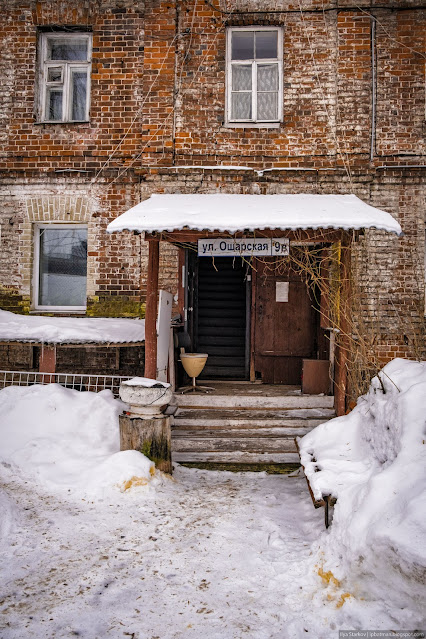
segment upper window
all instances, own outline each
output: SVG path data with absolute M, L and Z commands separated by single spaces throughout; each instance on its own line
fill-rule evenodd
M 87 256 L 87 226 L 81 225 L 50 224 L 37 226 L 35 238 L 34 284 L 35 302 L 35 308 L 39 310 L 84 310 L 86 306 Z
M 267 122 L 279 122 L 282 118 L 282 29 L 265 27 L 254 28 L 233 28 L 228 30 L 227 37 L 227 71 L 228 75 L 227 116 L 228 122 Z
M 87 121 L 89 117 L 91 41 L 91 34 L 77 33 L 42 33 L 41 38 L 41 92 L 40 99 L 41 121 L 52 122 L 66 122 Z

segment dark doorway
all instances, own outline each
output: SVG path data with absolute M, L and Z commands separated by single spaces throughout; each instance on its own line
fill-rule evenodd
M 247 262 L 241 258 L 225 257 L 201 257 L 196 260 L 193 305 L 193 342 L 196 352 L 208 352 L 209 358 L 201 377 L 205 379 L 248 379 L 249 369 L 249 355 L 247 330 L 249 323 L 247 316 L 249 309 L 249 285 L 247 275 Z

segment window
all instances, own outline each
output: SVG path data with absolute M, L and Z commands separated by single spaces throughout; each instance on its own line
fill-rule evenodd
M 227 118 L 228 122 L 242 123 L 247 122 L 279 122 L 282 118 L 282 33 L 281 29 L 265 27 L 247 28 L 229 29 L 227 35 L 227 72 L 228 76 L 227 89 Z
M 41 54 L 41 71 L 40 119 L 44 122 L 66 122 L 87 121 L 89 117 L 91 40 L 90 34 L 78 33 L 43 33 L 40 40 Z
M 35 308 L 39 310 L 86 310 L 87 250 L 87 227 L 82 225 L 56 225 L 50 224 L 37 226 L 35 234 L 35 261 L 34 278 Z

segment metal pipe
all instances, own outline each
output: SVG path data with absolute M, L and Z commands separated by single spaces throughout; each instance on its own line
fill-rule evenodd
M 375 149 L 376 139 L 376 56 L 375 52 L 376 40 L 376 20 L 374 16 L 371 16 L 371 50 L 372 72 L 372 106 L 371 129 L 370 161 L 373 161 Z

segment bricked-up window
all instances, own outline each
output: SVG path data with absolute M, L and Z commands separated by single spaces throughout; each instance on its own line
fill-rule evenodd
M 41 65 L 40 120 L 46 122 L 73 122 L 88 121 L 89 116 L 91 55 L 91 35 L 86 33 L 59 33 L 43 33 L 40 37 Z
M 87 258 L 87 226 L 74 224 L 70 225 L 50 225 L 38 225 L 35 230 L 34 288 L 35 308 L 39 310 L 84 310 L 86 306 Z
M 282 29 L 266 27 L 256 27 L 252 28 L 232 28 L 227 31 L 227 118 L 228 122 L 242 123 L 279 122 L 282 118 Z

